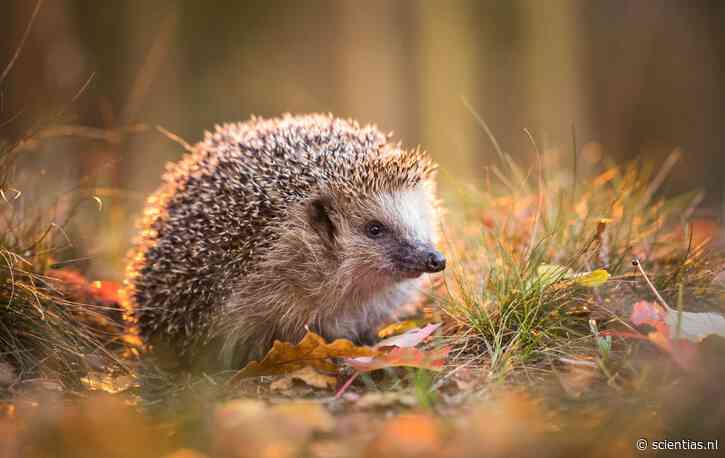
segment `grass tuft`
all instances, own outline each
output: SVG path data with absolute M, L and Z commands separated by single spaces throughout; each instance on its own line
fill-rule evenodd
M 118 369 L 120 362 L 107 348 L 121 334 L 119 324 L 113 320 L 114 307 L 112 301 L 94 300 L 87 304 L 84 299 L 95 297 L 90 290 L 93 286 L 76 273 L 51 269 L 56 255 L 72 244 L 64 229 L 64 224 L 72 215 L 73 210 L 42 209 L 25 195 L 22 190 L 41 185 L 39 176 L 24 175 L 22 180 L 17 179 L 15 171 L 18 157 L 33 138 L 32 133 L 19 140 L 0 144 L 0 373 L 0 396 L 4 397 L 22 388 L 27 381 L 52 382 L 67 390 L 81 389 L 81 378 L 91 371 Z
M 667 301 L 692 309 L 719 307 L 723 288 L 714 284 L 713 279 L 725 266 L 723 254 L 710 250 L 702 234 L 693 234 L 690 220 L 703 195 L 697 191 L 673 197 L 660 196 L 659 190 L 680 155 L 676 150 L 661 167 L 634 162 L 619 166 L 596 158 L 579 165 L 578 176 L 566 172 L 554 152 L 538 153 L 539 161 L 533 170 L 526 172 L 497 147 L 502 168 L 495 166 L 486 169 L 486 189 L 466 189 L 455 197 L 461 208 L 450 213 L 463 215 L 461 220 L 449 225 L 460 229 L 447 234 L 449 247 L 455 259 L 446 281 L 447 292 L 441 300 L 443 310 L 449 321 L 450 338 L 461 356 L 487 367 L 492 378 L 505 378 L 513 369 L 529 368 L 563 358 L 589 358 L 601 353 L 592 330 L 614 321 L 621 322 L 631 304 L 638 299 L 655 299 L 638 273 L 632 268 L 632 258 L 639 258 L 660 292 Z M 610 279 L 600 287 L 588 288 L 575 280 L 576 276 L 597 269 L 607 269 Z

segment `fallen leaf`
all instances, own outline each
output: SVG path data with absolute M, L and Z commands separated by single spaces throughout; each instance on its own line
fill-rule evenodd
M 337 378 L 332 376 L 321 373 L 311 367 L 307 366 L 296 371 L 278 378 L 268 385 L 272 391 L 279 392 L 286 395 L 293 396 L 300 393 L 295 393 L 294 386 L 294 382 L 298 381 L 307 386 L 320 389 L 329 389 L 334 388 L 337 383 Z
M 695 342 L 699 342 L 709 335 L 717 335 L 725 337 L 725 317 L 717 313 L 698 313 L 673 310 L 664 308 L 655 303 L 640 301 L 634 305 L 630 320 L 636 325 L 650 325 L 661 331 L 663 324 L 667 326 L 669 332 L 677 338 L 682 338 Z
M 401 334 L 410 330 L 418 328 L 423 325 L 427 324 L 427 320 L 405 320 L 405 321 L 389 324 L 383 327 L 379 330 L 377 334 L 379 338 L 385 338 L 396 335 Z
M 362 357 L 346 359 L 345 362 L 359 372 L 367 372 L 389 367 L 414 367 L 423 368 L 435 371 L 442 371 L 450 349 L 446 347 L 428 352 L 423 351 L 416 348 L 404 347 L 395 347 L 389 352 L 373 357 Z
M 608 280 L 610 275 L 607 270 L 603 269 L 597 269 L 587 273 L 583 273 L 575 274 L 573 277 L 576 283 L 582 286 L 589 287 L 598 287 L 604 284 Z
M 293 380 L 288 376 L 280 376 L 279 378 L 270 383 L 269 387 L 272 392 L 280 392 L 284 394 L 292 394 L 291 390 L 293 386 Z
M 607 282 L 610 276 L 607 270 L 603 269 L 597 269 L 590 272 L 583 272 L 577 273 L 570 269 L 560 265 L 552 264 L 540 264 L 537 269 L 537 279 L 542 286 L 548 286 L 562 280 L 572 280 L 577 284 L 587 287 L 597 287 L 602 285 Z
M 715 313 L 707 313 L 681 312 L 674 310 L 669 310 L 664 320 L 670 328 L 675 331 L 672 333 L 677 337 L 696 342 L 700 342 L 706 337 L 710 335 L 717 335 L 725 337 L 725 319 L 722 315 Z
M 418 367 L 438 371 L 442 370 L 449 352 L 449 348 L 443 348 L 429 352 L 413 348 L 424 340 L 440 327 L 443 323 L 431 323 L 420 329 L 414 329 L 398 336 L 394 336 L 381 341 L 374 347 L 381 350 L 393 347 L 390 351 L 382 353 L 377 356 L 350 358 L 345 359 L 345 363 L 357 371 L 353 374 L 336 394 L 337 398 L 341 397 L 357 376 L 361 373 L 389 367 Z
M 655 303 L 651 303 L 647 301 L 640 301 L 634 304 L 630 317 L 630 321 L 634 324 L 638 326 L 646 324 L 656 327 L 657 324 L 663 322 L 665 317 L 665 311 Z
M 634 304 L 630 317 L 630 321 L 637 326 L 646 325 L 653 327 L 654 331 L 646 333 L 648 334 L 627 332 L 602 332 L 601 335 L 606 335 L 647 340 L 669 354 L 676 363 L 685 369 L 691 369 L 695 366 L 698 359 L 697 345 L 691 341 L 679 338 L 672 338 L 671 327 L 668 323 L 672 316 L 678 316 L 676 311 L 665 309 L 656 303 L 640 301 Z M 694 316 L 703 314 L 690 314 Z
M 357 347 L 350 340 L 340 339 L 327 343 L 321 336 L 309 331 L 297 345 L 286 342 L 275 341 L 272 348 L 260 362 L 252 361 L 234 375 L 230 381 L 232 383 L 243 378 L 267 375 L 289 374 L 305 367 L 311 367 L 326 372 L 336 372 L 336 367 L 329 358 L 351 358 L 363 356 L 375 356 L 379 354 L 379 350 L 369 347 Z
M 321 373 L 311 367 L 307 366 L 288 375 L 289 378 L 300 381 L 314 388 L 325 389 L 334 388 L 337 382 L 337 378 L 332 376 Z
M 422 328 L 412 329 L 402 334 L 390 337 L 379 341 L 375 346 L 375 348 L 393 347 L 412 347 L 416 346 L 438 329 L 443 323 L 431 323 Z

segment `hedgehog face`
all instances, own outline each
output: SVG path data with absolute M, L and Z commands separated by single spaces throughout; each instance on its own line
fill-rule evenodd
M 318 207 L 312 206 L 311 219 L 321 238 L 331 244 L 339 262 L 339 270 L 347 272 L 354 281 L 381 286 L 419 277 L 425 273 L 433 273 L 445 270 L 446 258 L 435 248 L 437 216 L 432 194 L 422 183 L 412 189 L 381 192 L 361 198 L 345 201 L 333 199 L 318 201 Z
M 436 213 L 429 194 L 422 188 L 378 194 L 372 200 L 373 202 L 362 226 L 361 235 L 365 240 L 364 244 L 369 250 L 368 254 L 383 275 L 388 275 L 394 279 L 416 278 L 425 273 L 433 273 L 443 271 L 446 263 L 445 257 L 435 248 L 436 234 Z

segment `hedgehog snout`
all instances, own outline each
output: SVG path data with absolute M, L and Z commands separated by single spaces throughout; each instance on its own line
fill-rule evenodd
M 401 242 L 393 254 L 392 258 L 398 270 L 411 276 L 416 276 L 425 273 L 436 273 L 444 270 L 446 265 L 446 259 L 443 254 L 436 250 L 431 244 L 423 242 L 410 243 L 406 242 Z
M 443 254 L 435 250 L 434 250 L 428 254 L 426 262 L 426 267 L 428 268 L 428 272 L 431 273 L 440 272 L 444 270 L 446 266 L 446 259 Z

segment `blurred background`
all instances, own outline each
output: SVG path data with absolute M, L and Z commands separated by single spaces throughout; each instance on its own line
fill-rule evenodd
M 684 155 L 663 189 L 671 193 L 702 187 L 707 193 L 701 210 L 721 217 L 725 187 L 725 94 L 725 4 L 719 0 L 597 1 L 411 1 L 200 1 L 134 0 L 107 2 L 74 0 L 44 0 L 13 69 L 0 82 L 0 138 L 7 142 L 47 120 L 57 127 L 25 157 L 24 176 L 46 176 L 40 189 L 24 189 L 26 199 L 44 200 L 50 191 L 90 193 L 104 197 L 104 209 L 99 215 L 95 202 L 79 204 L 78 212 L 92 215 L 70 235 L 78 243 L 63 256 L 94 276 L 120 278 L 123 256 L 133 235 L 133 223 L 146 195 L 156 187 L 165 163 L 181 156 L 183 149 L 155 129 L 159 125 L 193 144 L 215 123 L 247 119 L 252 114 L 268 117 L 283 113 L 328 112 L 376 124 L 410 146 L 422 145 L 441 165 L 443 185 L 480 182 L 486 166 L 497 161 L 493 147 L 470 109 L 486 120 L 502 147 L 529 168 L 536 157 L 522 129 L 527 127 L 545 150 L 571 151 L 573 124 L 580 152 L 622 160 L 640 158 L 660 162 L 677 147 Z M 13 59 L 35 9 L 36 0 L 4 0 L 0 17 L 0 70 Z

